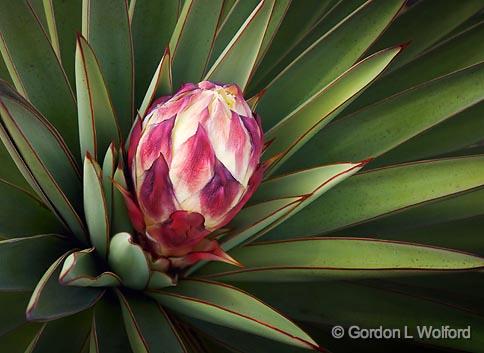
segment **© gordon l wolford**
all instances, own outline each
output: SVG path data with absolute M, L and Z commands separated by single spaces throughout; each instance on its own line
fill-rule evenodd
M 371 328 L 365 328 L 355 325 L 349 326 L 346 330 L 341 326 L 334 326 L 332 329 L 332 337 L 338 339 L 342 338 L 346 335 L 352 339 L 418 339 L 423 340 L 427 339 L 431 340 L 450 339 L 471 339 L 471 326 L 463 327 L 452 327 L 449 325 L 436 326 L 428 325 L 421 325 L 412 327 L 406 326 L 399 328 L 386 328 L 382 326 Z

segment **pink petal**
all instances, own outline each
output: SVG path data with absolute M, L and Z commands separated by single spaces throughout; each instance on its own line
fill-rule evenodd
M 147 230 L 150 236 L 156 243 L 156 251 L 158 255 L 165 256 L 183 256 L 187 254 L 209 233 L 204 226 L 204 217 L 199 213 L 183 211 L 175 211 L 170 215 L 168 220 L 163 223 L 151 226 Z
M 219 219 L 227 213 L 232 208 L 239 198 L 244 189 L 240 184 L 218 160 L 216 163 L 213 177 L 208 184 L 204 187 L 200 193 L 201 209 L 206 219 L 206 227 L 211 230 L 218 228 Z
M 146 117 L 148 115 L 159 106 L 163 104 L 173 97 L 171 96 L 162 96 L 153 101 L 151 105 L 148 109 L 146 113 Z
M 169 164 L 171 160 L 171 134 L 175 121 L 175 117 L 173 117 L 158 124 L 149 125 L 145 131 L 144 135 L 141 142 L 141 148 L 138 150 L 140 166 L 142 170 L 146 170 L 150 168 L 155 160 L 159 157 L 160 153 L 164 156 L 165 159 Z
M 127 210 L 133 227 L 136 231 L 140 233 L 144 233 L 145 229 L 145 224 L 143 215 L 137 203 L 131 194 L 120 185 L 118 183 L 114 183 L 115 187 L 120 191 L 124 199 Z
M 225 216 L 223 220 L 219 223 L 217 227 L 220 228 L 224 226 L 232 220 L 235 216 L 235 215 L 239 213 L 242 208 L 247 202 L 259 186 L 262 180 L 264 170 L 262 166 L 263 165 L 259 165 L 249 180 L 248 185 L 247 191 L 240 200 Z
M 170 258 L 171 263 L 174 268 L 184 268 L 194 264 L 200 261 L 219 261 L 228 263 L 239 267 L 243 267 L 243 265 L 226 253 L 223 250 L 216 241 L 205 240 L 200 243 L 202 244 L 201 248 L 197 251 L 190 253 L 184 257 Z
M 170 169 L 170 177 L 173 183 L 176 197 L 180 203 L 181 203 L 192 195 L 199 192 L 212 178 L 215 161 L 214 153 L 204 128 L 200 124 L 196 133 L 177 149 L 173 157 Z
M 146 217 L 150 217 L 151 223 L 155 222 L 157 223 L 162 222 L 167 219 L 170 214 L 175 210 L 175 198 L 173 192 L 173 187 L 169 178 L 169 173 L 167 164 L 162 154 L 157 158 L 153 163 L 151 168 L 144 173 L 142 183 L 139 190 L 138 197 L 141 207 Z

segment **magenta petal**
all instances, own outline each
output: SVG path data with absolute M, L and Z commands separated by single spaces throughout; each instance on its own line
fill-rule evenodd
M 160 154 L 158 158 L 154 161 L 151 168 L 145 172 L 142 184 L 140 188 L 138 197 L 141 207 L 146 215 L 148 215 L 153 221 L 160 222 L 164 221 L 175 209 L 175 198 L 173 192 L 173 188 L 169 176 L 168 166 L 162 154 Z
M 127 210 L 133 227 L 136 231 L 140 233 L 144 233 L 145 229 L 145 224 L 143 215 L 138 205 L 130 193 L 126 190 L 119 184 L 115 183 L 116 188 L 120 191 L 124 199 Z
M 213 177 L 210 181 L 202 190 L 200 194 L 202 213 L 207 217 L 214 218 L 218 218 L 227 212 L 232 206 L 242 187 L 240 183 L 234 178 L 223 164 L 216 160 Z
M 148 127 L 147 136 L 143 138 L 142 145 L 139 152 L 141 168 L 145 170 L 149 169 L 161 153 L 169 164 L 170 163 L 171 157 L 171 134 L 175 121 L 175 117 L 163 121 L 153 126 L 151 125 Z
M 154 101 L 152 103 L 148 109 L 146 113 L 146 115 L 148 115 L 155 109 L 160 105 L 163 104 L 173 97 L 171 96 L 163 96 L 158 98 Z
M 259 186 L 262 181 L 264 169 L 263 169 L 262 165 L 259 165 L 249 180 L 248 187 L 246 192 L 241 199 L 226 215 L 223 220 L 218 226 L 220 228 L 224 226 L 231 221 L 247 202 Z
M 170 176 L 176 190 L 176 194 L 177 198 L 180 203 L 201 190 L 213 176 L 213 169 L 215 161 L 214 152 L 204 129 L 199 123 L 197 132 L 178 148 L 176 155 L 173 157 L 170 170 Z
M 200 214 L 195 212 L 181 211 L 175 211 L 170 215 L 168 220 L 160 224 L 153 226 L 148 229 L 149 234 L 157 243 L 157 249 L 158 255 L 165 256 L 183 256 L 191 252 L 204 238 L 209 233 L 204 226 L 204 217 Z

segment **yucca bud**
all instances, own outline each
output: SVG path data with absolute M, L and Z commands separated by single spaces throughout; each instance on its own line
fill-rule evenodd
M 133 194 L 128 204 L 133 225 L 139 234 L 140 242 L 157 256 L 167 258 L 173 267 L 184 267 L 200 260 L 217 260 L 235 262 L 217 246 L 216 241 L 206 239 L 209 234 L 227 224 L 243 206 L 260 183 L 262 176 L 260 160 L 263 144 L 263 136 L 260 121 L 252 112 L 245 100 L 239 87 L 235 85 L 219 85 L 206 81 L 196 84 L 186 84 L 173 96 L 160 98 L 152 105 L 144 119 L 137 122 L 133 130 L 128 151 L 128 167 L 131 174 Z

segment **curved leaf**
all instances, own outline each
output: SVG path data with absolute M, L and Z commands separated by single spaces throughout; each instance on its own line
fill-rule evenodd
M 174 89 L 178 89 L 181 84 L 185 82 L 196 82 L 200 81 L 208 61 L 211 49 L 218 23 L 221 13 L 223 0 L 185 0 L 181 13 L 170 40 L 169 48 L 172 55 L 173 85 Z
M 258 4 L 233 37 L 209 70 L 204 79 L 219 82 L 228 82 L 235 83 L 244 91 L 250 77 L 253 73 L 254 67 L 261 48 L 262 43 L 268 27 L 270 19 L 275 7 L 275 0 L 263 0 Z
M 360 223 L 427 202 L 454 195 L 484 185 L 484 157 L 480 156 L 420 162 L 374 170 L 356 175 L 334 188 L 324 196 L 302 210 L 297 217 L 293 217 L 275 229 L 268 235 L 266 239 L 284 239 L 300 233 L 302 228 L 306 234 L 312 235 L 326 233 Z
M 0 349 L 2 352 L 17 353 L 29 353 L 29 347 L 37 341 L 45 326 L 45 324 L 35 323 L 28 323 L 8 333 L 0 338 Z
M 111 219 L 112 214 L 113 200 L 113 184 L 112 182 L 118 161 L 118 152 L 115 147 L 113 143 L 111 143 L 105 155 L 102 167 L 102 183 L 107 206 L 107 211 L 109 219 Z
M 328 84 L 355 63 L 358 59 L 385 28 L 400 8 L 403 2 L 402 0 L 389 0 L 387 1 L 369 1 L 344 20 L 340 24 L 317 41 L 287 67 L 271 82 L 266 87 L 267 91 L 258 105 L 258 111 L 263 118 L 265 128 L 271 128 L 282 118 L 292 111 L 306 99 Z
M 133 47 L 129 20 L 127 0 L 105 0 L 101 1 L 83 0 L 82 34 L 92 48 L 98 59 L 100 68 L 105 78 L 107 89 L 111 95 L 115 111 L 119 119 L 119 124 L 124 137 L 128 134 L 132 124 L 134 108 L 133 102 L 134 80 Z M 101 151 L 105 150 L 110 141 Z
M 144 117 L 153 100 L 159 97 L 163 96 L 167 96 L 171 94 L 173 90 L 172 76 L 171 65 L 170 53 L 168 48 L 166 48 L 149 86 L 147 90 L 141 105 L 139 109 L 138 113 L 140 117 Z
M 372 157 L 377 157 L 424 131 L 449 118 L 484 99 L 484 62 L 471 67 L 412 88 L 367 107 L 330 124 L 293 156 L 293 160 L 289 161 L 285 167 L 289 169 L 305 167 L 316 164 L 345 160 L 357 160 Z
M 102 257 L 106 258 L 108 253 L 110 234 L 110 224 L 106 199 L 102 183 L 100 167 L 96 162 L 92 160 L 89 152 L 84 161 L 84 176 L 83 180 L 84 184 L 83 190 L 84 200 L 84 206 L 86 221 L 89 231 L 91 243 Z
M 481 315 L 462 306 L 462 300 L 456 305 L 455 299 L 447 299 L 457 296 L 464 300 L 475 292 L 480 296 L 479 307 L 482 302 L 482 291 L 475 291 L 476 283 L 480 283 L 480 275 L 474 274 L 472 283 L 463 288 L 457 281 L 457 286 L 449 286 L 450 280 L 448 275 L 439 275 L 436 282 L 441 284 L 432 294 L 419 291 L 417 286 L 402 285 L 398 286 L 388 282 L 380 281 L 353 282 L 347 281 L 339 281 L 319 283 L 307 283 L 303 286 L 294 286 L 294 284 L 264 283 L 248 283 L 243 287 L 277 307 L 284 308 L 293 317 L 306 322 L 313 322 L 319 325 L 342 325 L 346 327 L 356 325 L 363 328 L 386 327 L 402 329 L 402 336 L 405 325 L 414 338 L 418 337 L 417 326 L 440 328 L 444 324 L 456 328 L 467 328 L 470 324 L 473 339 L 419 339 L 422 344 L 478 352 L 483 343 L 484 321 Z M 429 277 L 420 277 L 420 282 L 429 283 Z M 332 305 L 321 305 L 322 301 Z M 414 281 L 418 277 L 407 279 Z M 465 274 L 458 274 L 458 278 Z
M 266 133 L 265 138 L 269 145 L 264 152 L 264 159 L 278 158 L 269 167 L 269 175 L 290 157 L 320 130 L 349 103 L 352 98 L 359 93 L 379 75 L 402 50 L 402 46 L 397 46 L 377 53 L 358 63 L 303 103 Z
M 223 264 L 212 263 L 205 267 L 199 274 L 203 277 L 226 281 L 300 282 L 332 279 L 372 278 L 389 277 L 404 275 L 424 274 L 428 271 L 446 271 L 480 269 L 484 268 L 484 258 L 453 250 L 400 242 L 379 240 L 352 238 L 301 238 L 287 241 L 256 243 L 231 251 L 231 255 L 246 266 L 235 270 Z
M 33 290 L 38 281 L 53 262 L 69 248 L 68 244 L 65 238 L 55 235 L 39 235 L 33 237 L 0 241 L 0 290 Z
M 425 82 L 478 63 L 484 61 L 484 45 L 481 40 L 484 35 L 484 21 L 462 32 L 418 56 L 413 60 L 399 68 L 387 73 L 383 75 L 349 106 L 345 114 L 355 111 L 362 107 L 417 85 Z
M 32 195 L 5 181 L 0 178 L 0 236 L 9 238 L 30 236 L 35 234 L 44 233 L 61 233 L 65 230 L 51 212 L 46 208 Z M 18 207 L 11 207 L 15 205 Z
M 62 135 L 73 154 L 78 156 L 79 142 L 76 124 L 76 116 L 75 99 L 67 78 L 46 34 L 43 29 L 28 1 L 1 1 L 2 10 L 0 14 L 0 51 L 7 65 L 10 74 L 17 90 L 35 106 L 56 128 Z M 49 88 L 45 89 L 47 81 Z
M 149 291 L 148 294 L 164 305 L 180 313 L 213 323 L 219 324 L 266 337 L 293 345 L 318 350 L 317 344 L 297 326 L 271 308 L 244 292 L 232 287 L 218 283 L 198 280 L 184 280 L 176 287 L 170 290 L 158 291 Z
M 27 320 L 32 321 L 47 321 L 69 316 L 82 311 L 94 305 L 104 293 L 104 289 L 64 286 L 59 283 L 59 276 L 61 269 L 61 264 L 69 253 L 66 253 L 53 263 L 41 278 L 32 294 L 26 312 Z M 56 297 L 56 301 L 51 299 Z
M 411 44 L 406 52 L 400 57 L 396 61 L 392 68 L 394 69 L 409 61 L 421 52 L 429 47 L 477 12 L 482 9 L 482 2 L 479 0 L 472 0 L 461 2 L 457 2 L 450 0 L 442 0 L 437 8 L 432 0 L 424 0 L 415 4 L 409 8 L 400 15 L 395 20 L 376 42 L 370 50 L 379 50 L 395 43 L 411 41 Z
M 94 248 L 90 248 L 72 253 L 65 260 L 59 276 L 59 282 L 63 285 L 86 287 L 107 287 L 118 286 L 121 284 L 121 280 L 115 273 L 106 271 L 106 272 L 99 271 L 104 267 L 96 257 Z
M 284 6 L 289 5 L 277 31 L 268 44 L 268 48 L 264 48 L 264 55 L 250 85 L 251 91 L 259 91 L 285 67 L 293 60 L 288 62 L 283 66 L 278 65 L 293 46 L 302 41 L 311 29 L 317 22 L 321 20 L 332 7 L 336 0 L 306 0 L 303 2 L 295 0 Z M 321 36 L 317 36 L 310 44 L 314 43 Z M 277 0 L 276 4 L 285 2 Z M 248 1 L 239 1 L 245 3 Z
M 124 285 L 134 289 L 143 289 L 147 286 L 149 278 L 149 268 L 148 261 L 144 252 L 140 246 L 134 243 L 130 234 L 128 233 L 117 233 L 112 239 L 110 245 L 108 261 L 110 266 L 121 278 Z
M 18 328 L 23 325 L 26 321 L 25 314 L 25 308 L 28 303 L 30 296 L 30 292 L 7 291 L 5 292 L 0 292 L 0 300 L 2 303 L 2 319 L 0 322 L 0 342 L 2 341 L 1 337 Z M 1 348 L 1 342 L 0 345 Z
M 90 349 L 89 353 L 132 353 L 125 329 L 121 312 L 118 301 L 115 296 L 111 291 L 108 291 L 99 302 L 95 305 L 91 328 L 90 341 L 89 343 Z
M 36 341 L 32 342 L 29 348 L 25 353 L 52 353 L 75 352 L 81 352 L 86 343 L 86 338 L 88 337 L 90 326 L 90 319 L 92 315 L 91 310 L 86 310 L 86 311 L 73 315 L 46 323 Z
M 85 240 L 85 229 L 78 214 L 82 209 L 79 198 L 81 191 L 81 185 L 77 167 L 70 152 L 64 144 L 62 139 L 52 127 L 32 106 L 9 87 L 0 82 L 0 112 L 3 124 L 10 135 L 12 141 L 18 150 L 41 190 L 46 195 L 55 214 L 70 227 L 72 231 L 81 241 Z
M 146 0 L 137 0 L 130 3 L 130 10 L 133 13 L 131 21 L 131 26 L 133 39 L 135 64 L 135 77 L 136 83 L 135 88 L 136 108 L 140 105 L 155 71 L 159 62 L 159 58 L 168 44 L 172 33 L 177 21 L 178 15 L 182 4 L 182 0 L 164 0 L 161 7 L 158 1 Z M 139 113 L 142 117 L 145 115 Z
M 123 232 L 131 233 L 133 229 L 123 195 L 122 194 L 117 187 L 113 187 L 113 200 L 112 227 L 112 234 L 117 234 Z M 126 181 L 123 170 L 118 166 L 115 172 L 113 180 L 116 183 L 124 189 L 127 190 L 127 186 Z
M 160 304 L 148 298 L 132 294 L 125 294 L 117 292 L 121 307 L 125 326 L 132 349 L 134 353 L 162 353 L 166 352 L 175 353 L 186 353 L 187 351 L 179 335 L 167 314 Z
M 102 154 L 113 141 L 116 145 L 120 145 L 120 132 L 115 112 L 98 62 L 92 49 L 84 38 L 80 34 L 77 38 L 75 67 L 79 126 L 79 131 L 81 151 L 81 158 L 84 158 L 87 152 L 94 156 L 98 161 L 102 159 Z

